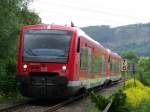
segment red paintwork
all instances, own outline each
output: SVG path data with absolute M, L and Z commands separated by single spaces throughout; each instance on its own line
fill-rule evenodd
M 108 61 L 109 57 L 110 57 L 119 61 L 121 60 L 121 57 L 113 54 L 112 52 L 108 52 L 103 46 L 94 41 L 94 40 L 79 33 L 77 29 L 73 27 L 62 26 L 56 25 L 50 25 L 38 24 L 40 25 L 36 25 L 26 26 L 22 28 L 20 36 L 20 44 L 18 56 L 19 56 L 18 61 L 18 75 L 27 76 L 28 76 L 30 72 L 56 72 L 60 74 L 61 75 L 65 75 L 70 81 L 83 79 L 88 78 L 99 78 L 103 75 L 101 74 L 106 74 L 106 77 L 108 77 L 111 75 L 110 66 Z M 23 41 L 24 37 L 23 36 L 23 32 L 28 30 L 35 29 L 48 29 L 48 27 L 50 27 L 49 29 L 66 30 L 71 31 L 73 32 L 73 36 L 71 42 L 68 64 L 63 64 L 49 63 L 38 63 L 28 62 L 24 62 L 22 58 L 23 54 Z M 80 37 L 80 46 L 81 48 L 86 47 L 88 46 L 89 50 L 90 48 L 92 52 L 90 53 L 97 55 L 103 55 L 105 59 L 106 67 L 106 72 L 104 73 L 96 73 L 94 76 L 93 73 L 88 73 L 88 71 L 81 71 L 80 68 L 80 54 L 76 52 L 78 39 L 79 35 Z M 66 72 L 62 71 L 62 66 L 65 65 L 67 66 L 67 68 Z M 27 70 L 24 70 L 23 68 L 23 64 L 27 64 L 28 66 Z
M 27 75 L 25 76 L 29 75 L 30 72 L 33 72 L 31 68 L 31 65 L 35 65 L 39 67 L 39 69 L 35 69 L 34 72 L 57 72 L 61 74 L 59 75 L 63 75 L 64 74 L 62 70 L 62 66 L 65 65 L 67 66 L 67 70 L 66 73 L 65 73 L 69 80 L 77 80 L 80 78 L 76 76 L 74 76 L 74 69 L 73 67 L 75 59 L 75 52 L 76 44 L 75 44 L 77 40 L 76 31 L 74 28 L 64 27 L 66 26 L 50 25 L 32 25 L 30 26 L 26 26 L 22 28 L 20 36 L 20 45 L 19 52 L 18 56 L 19 54 L 18 63 L 18 74 L 21 75 Z M 49 26 L 50 26 L 50 30 L 51 29 L 66 30 L 74 32 L 73 37 L 71 41 L 72 45 L 71 43 L 70 49 L 69 58 L 68 64 L 59 64 L 41 63 L 23 62 L 22 58 L 23 54 L 23 32 L 28 30 L 35 29 L 47 29 L 48 27 Z M 41 71 L 42 67 L 42 65 L 46 66 L 47 67 L 47 71 Z M 26 70 L 23 69 L 23 64 L 27 64 L 28 65 L 28 69 Z

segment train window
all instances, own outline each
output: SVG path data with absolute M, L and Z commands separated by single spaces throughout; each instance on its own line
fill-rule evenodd
M 119 68 L 119 64 L 115 61 L 113 59 L 110 64 L 110 70 L 115 73 L 117 73 Z
M 105 61 L 104 56 L 100 56 L 99 59 L 99 64 L 100 62 L 99 68 L 100 66 L 100 72 L 105 72 Z
M 103 61 L 101 55 L 99 59 L 100 67 L 99 65 L 100 69 L 100 72 L 102 72 L 103 68 Z
M 81 49 L 80 58 L 80 66 L 81 70 L 86 70 L 88 66 L 88 49 L 87 48 L 83 48 Z
M 78 38 L 77 49 L 78 54 L 80 51 L 80 38 Z
M 93 55 L 92 58 L 92 65 L 91 69 L 92 67 L 91 72 L 96 73 L 98 73 L 100 70 L 100 64 L 101 62 L 100 57 L 96 56 Z
M 102 72 L 105 72 L 105 65 L 106 67 L 105 63 L 105 59 L 103 55 L 102 60 Z
M 110 68 L 111 72 L 115 71 L 113 69 L 113 60 L 110 60 Z

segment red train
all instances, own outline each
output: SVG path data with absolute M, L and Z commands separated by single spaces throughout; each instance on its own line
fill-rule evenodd
M 59 98 L 71 96 L 80 92 L 83 92 L 87 90 L 101 85 L 108 82 L 113 81 L 119 80 L 121 78 L 120 67 L 122 58 L 118 55 L 105 48 L 99 43 L 88 36 L 81 30 L 75 27 L 62 26 L 56 25 L 46 25 L 42 24 L 40 25 L 36 25 L 26 26 L 22 28 L 20 36 L 20 44 L 18 62 L 18 70 L 17 81 L 20 88 L 21 92 L 24 96 L 30 97 L 41 98 Z

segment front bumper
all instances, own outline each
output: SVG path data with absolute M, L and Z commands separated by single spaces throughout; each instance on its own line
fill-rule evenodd
M 23 96 L 37 98 L 48 98 L 53 99 L 54 97 L 54 99 L 58 98 L 67 97 L 69 95 L 69 91 L 67 87 L 68 81 L 69 80 L 65 77 L 55 76 L 47 76 L 41 75 L 35 76 L 37 75 L 33 76 L 24 76 L 18 75 L 17 78 L 17 83 L 19 87 L 19 89 L 21 92 Z

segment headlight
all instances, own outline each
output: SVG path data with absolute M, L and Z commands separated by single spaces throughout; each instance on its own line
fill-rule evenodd
M 65 65 L 63 67 L 62 65 L 62 70 L 65 71 L 67 69 Z
M 25 63 L 23 66 L 24 69 L 27 69 L 27 65 Z

